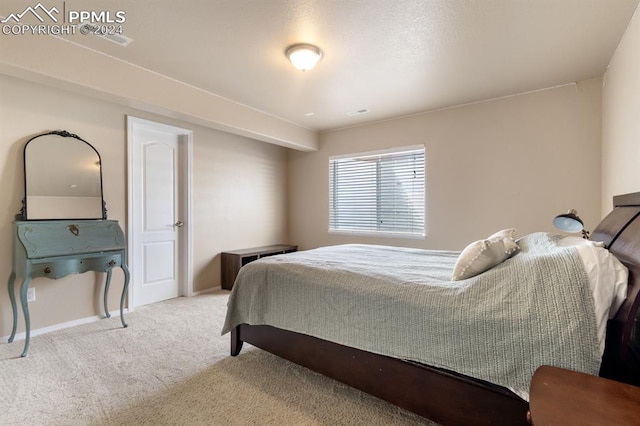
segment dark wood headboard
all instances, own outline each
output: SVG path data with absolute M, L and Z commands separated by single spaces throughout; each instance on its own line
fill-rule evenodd
M 629 270 L 629 281 L 626 299 L 614 317 L 608 322 L 607 331 L 607 342 L 600 375 L 609 378 L 633 384 L 640 385 L 640 322 L 638 314 L 640 306 L 640 193 L 633 193 L 614 197 L 614 209 L 600 223 L 592 233 L 591 239 L 604 242 L 609 251 L 617 257 Z

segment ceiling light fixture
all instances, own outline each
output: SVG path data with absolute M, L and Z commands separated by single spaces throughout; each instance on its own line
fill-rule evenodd
M 294 67 L 302 71 L 306 71 L 312 69 L 322 57 L 323 53 L 319 47 L 309 44 L 295 44 L 288 47 L 285 52 L 286 57 L 290 60 Z

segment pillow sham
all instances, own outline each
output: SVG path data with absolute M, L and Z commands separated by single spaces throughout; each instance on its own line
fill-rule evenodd
M 511 237 L 494 236 L 504 231 L 500 231 L 489 238 L 472 242 L 463 250 L 458 258 L 454 267 L 452 279 L 454 281 L 467 279 L 484 272 L 496 266 L 511 257 L 519 250 L 519 246 L 515 243 Z M 515 234 L 515 229 L 513 231 L 504 229 L 511 234 Z

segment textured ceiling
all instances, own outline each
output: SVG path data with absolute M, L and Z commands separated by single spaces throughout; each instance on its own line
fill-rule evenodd
M 115 0 L 105 1 L 65 0 L 66 9 L 121 10 L 126 12 L 124 34 L 134 40 L 127 48 L 97 37 L 74 37 L 73 41 L 106 54 L 312 129 L 325 130 L 555 86 L 602 75 L 637 5 L 639 0 L 249 0 Z M 324 50 L 324 57 L 315 69 L 304 73 L 293 68 L 284 55 L 285 47 L 295 43 L 312 43 Z M 0 12 L 22 10 L 29 1 L 3 0 Z M 368 114 L 349 116 L 347 112 L 368 108 Z

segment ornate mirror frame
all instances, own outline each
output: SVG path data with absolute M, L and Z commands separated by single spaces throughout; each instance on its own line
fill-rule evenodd
M 24 194 L 21 211 L 17 216 L 17 220 L 52 220 L 107 219 L 107 211 L 103 193 L 102 176 L 102 161 L 99 153 L 91 144 L 77 135 L 64 130 L 59 130 L 36 135 L 27 141 L 23 150 L 24 184 Z M 53 149 L 45 150 L 45 153 L 51 153 L 51 158 L 46 158 L 46 164 L 52 168 L 42 166 L 45 160 L 41 159 L 39 163 L 33 164 L 35 159 L 28 157 L 35 155 L 32 151 L 36 140 L 46 136 L 56 136 L 77 140 L 81 147 L 88 146 L 90 150 L 86 150 L 89 156 L 74 158 L 74 154 L 69 151 L 61 153 L 57 158 L 53 158 L 57 152 Z M 29 190 L 34 190 L 34 182 L 40 188 L 56 181 L 59 193 L 63 187 L 67 197 L 61 197 L 59 203 L 67 209 L 74 207 L 68 205 L 70 200 L 75 200 L 84 205 L 88 206 L 86 210 L 92 213 L 83 213 L 81 209 L 74 210 L 77 214 L 40 213 L 34 214 L 29 211 L 45 202 L 34 203 L 35 198 L 49 198 L 55 201 L 57 194 L 42 194 L 38 192 L 30 195 Z M 84 190 L 87 186 L 91 187 L 92 195 L 73 195 L 73 189 Z M 42 169 L 47 169 L 49 179 L 45 179 L 38 183 L 37 174 Z M 68 176 L 72 183 L 64 182 Z M 70 171 L 69 176 L 61 172 Z M 79 164 L 80 160 L 88 164 Z M 30 207 L 29 200 L 34 204 Z M 97 176 L 99 182 L 94 181 Z M 54 170 L 56 166 L 58 173 Z M 93 206 L 89 206 L 92 202 Z

